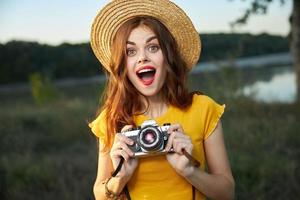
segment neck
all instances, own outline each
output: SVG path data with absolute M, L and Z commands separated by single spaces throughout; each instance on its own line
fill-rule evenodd
M 147 97 L 147 98 L 149 102 L 149 106 L 145 113 L 145 115 L 153 119 L 154 118 L 156 118 L 164 114 L 167 110 L 168 106 L 163 100 L 162 96 L 161 95 L 157 95 L 152 97 Z M 147 103 L 148 102 L 144 101 L 145 102 L 144 104 L 147 109 Z

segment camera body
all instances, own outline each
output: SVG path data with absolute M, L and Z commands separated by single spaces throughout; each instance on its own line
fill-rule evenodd
M 147 120 L 143 122 L 141 126 L 134 129 L 131 129 L 127 131 L 122 133 L 125 136 L 133 140 L 135 144 L 127 146 L 133 151 L 135 155 L 133 156 L 138 157 L 139 157 L 155 155 L 159 154 L 168 153 L 164 150 L 168 141 L 169 135 L 167 132 L 170 126 L 170 124 L 165 124 L 162 126 L 158 126 L 158 125 L 155 120 Z

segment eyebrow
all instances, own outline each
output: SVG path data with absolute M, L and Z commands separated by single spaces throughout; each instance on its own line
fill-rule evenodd
M 146 40 L 146 44 L 147 43 L 155 39 L 157 39 L 157 37 L 156 36 L 152 36 Z M 125 42 L 128 44 L 135 45 L 135 43 L 130 41 Z

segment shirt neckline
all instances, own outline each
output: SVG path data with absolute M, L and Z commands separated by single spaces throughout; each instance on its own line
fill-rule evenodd
M 143 114 L 139 115 L 138 116 L 138 117 L 142 117 L 144 121 L 145 120 L 149 120 L 151 119 L 156 121 L 157 122 L 158 122 L 163 119 L 166 118 L 173 108 L 173 106 L 171 105 L 169 105 L 166 111 L 161 115 L 155 118 L 152 118 Z

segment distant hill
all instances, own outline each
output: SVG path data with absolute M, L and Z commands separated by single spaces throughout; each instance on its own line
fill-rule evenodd
M 280 36 L 276 36 L 267 34 L 254 35 L 250 34 L 226 34 L 221 33 L 217 34 L 204 34 L 200 35 L 202 43 L 203 48 L 201 54 L 201 61 L 220 60 L 224 60 L 229 58 L 246 57 L 285 52 L 289 52 L 289 43 L 288 38 Z
M 15 41 L 11 41 L 4 44 L 0 44 L 0 84 L 27 81 L 30 74 L 38 72 L 53 79 L 58 79 L 70 77 L 84 77 L 98 75 L 102 73 L 100 64 L 94 56 L 89 43 L 75 44 L 69 44 L 65 43 L 58 46 L 54 46 L 42 44 L 35 42 Z M 230 59 L 240 57 L 244 57 L 276 53 L 289 51 L 288 39 L 284 37 L 265 34 L 256 35 L 246 34 L 201 34 L 202 48 L 201 61 L 206 61 Z

